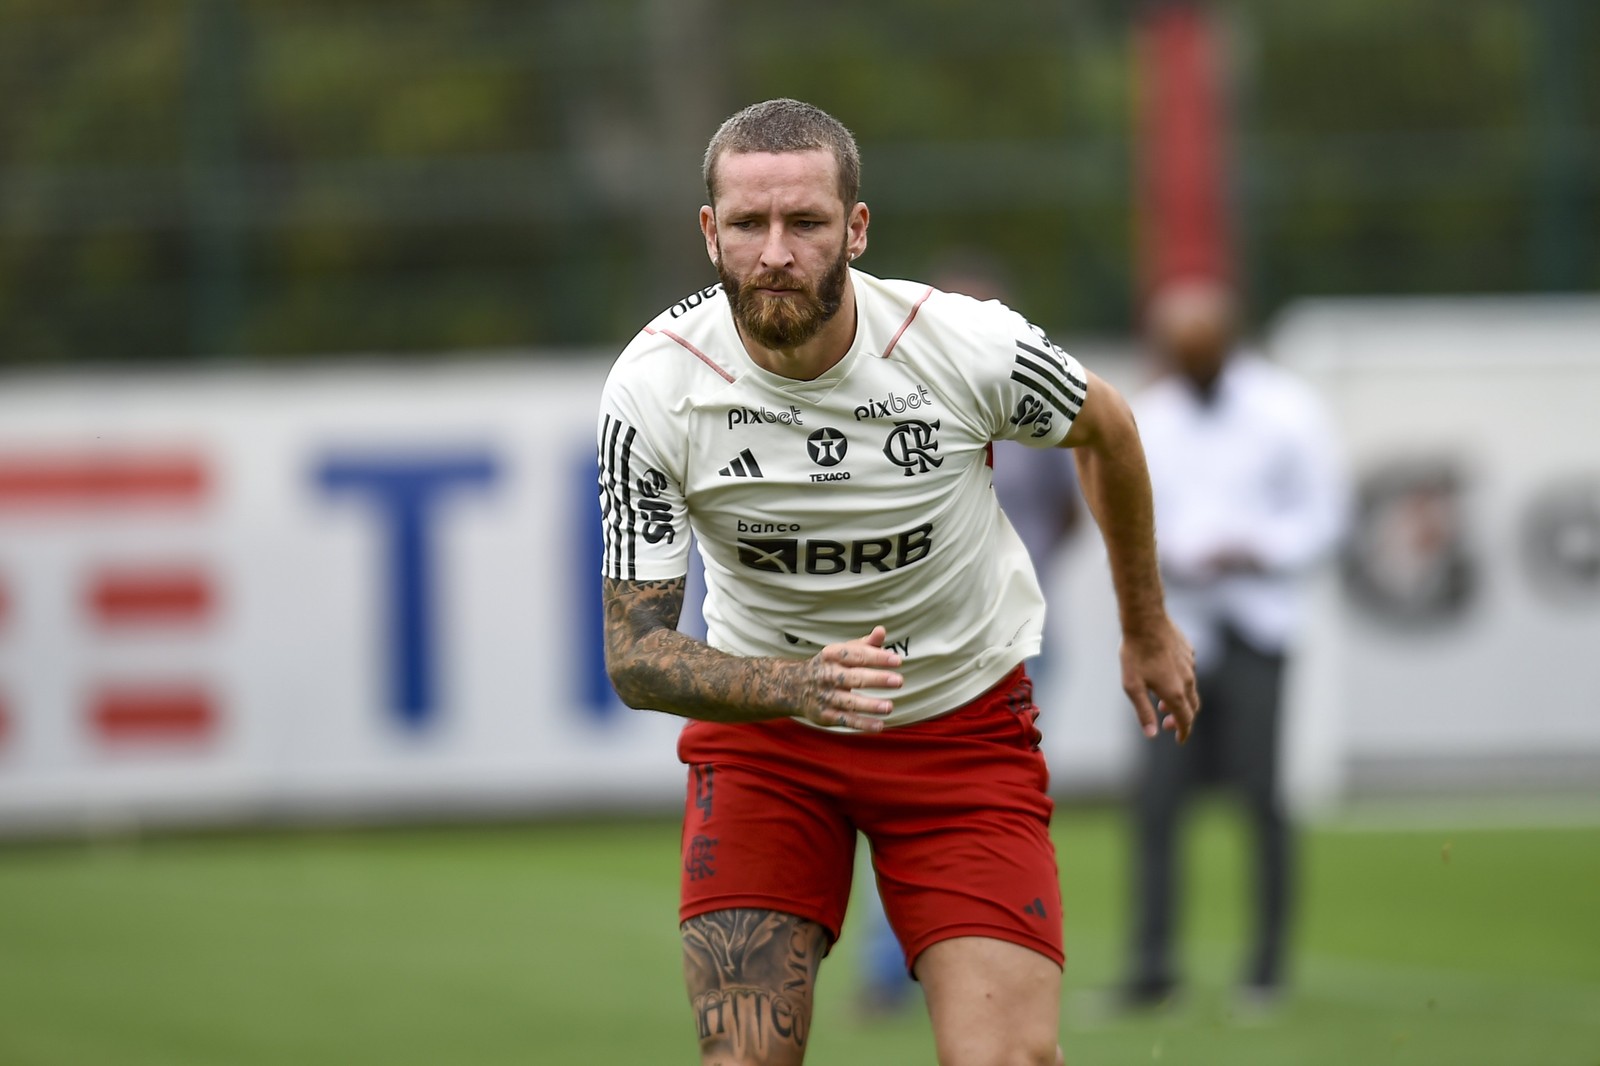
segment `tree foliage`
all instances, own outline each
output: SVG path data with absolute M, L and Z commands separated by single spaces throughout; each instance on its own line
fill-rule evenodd
M 875 237 L 864 269 L 918 277 L 952 249 L 979 248 L 1008 265 L 1019 306 L 1059 333 L 1120 332 L 1131 327 L 1131 133 L 1134 92 L 1127 5 L 1088 1 L 818 0 L 800 9 L 707 0 L 615 0 L 530 4 L 495 0 L 0 0 L 0 351 L 11 365 L 239 356 L 288 359 L 335 352 L 443 353 L 479 349 L 618 344 L 658 307 L 710 278 L 695 232 L 699 152 L 720 118 L 752 99 L 793 94 L 839 114 L 861 139 Z M 1228 26 L 1238 123 L 1236 169 L 1240 249 L 1261 315 L 1299 294 L 1593 288 L 1600 279 L 1594 234 L 1600 149 L 1600 74 L 1582 59 L 1600 52 L 1600 23 L 1584 0 L 1349 0 L 1322 5 L 1216 0 Z

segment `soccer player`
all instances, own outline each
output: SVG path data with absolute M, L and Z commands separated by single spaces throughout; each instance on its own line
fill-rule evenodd
M 1103 534 L 1121 612 L 1123 683 L 1148 737 L 1187 738 L 1198 706 L 1191 648 L 1167 617 L 1156 562 L 1148 477 L 1135 425 L 1123 398 L 1008 307 L 863 274 L 849 264 L 867 249 L 869 210 L 858 198 L 860 163 L 853 137 L 836 119 L 805 103 L 777 99 L 748 107 L 724 122 L 706 149 L 701 230 L 720 281 L 661 313 L 621 354 L 605 386 L 598 426 L 607 670 L 626 703 L 687 717 L 677 754 L 689 766 L 680 907 L 685 976 L 704 1064 L 790 1066 L 804 1060 L 819 964 L 841 931 L 858 829 L 868 840 L 887 912 L 925 994 L 941 1064 L 1056 1063 L 1062 951 L 1059 879 L 1048 828 L 1052 808 L 1024 659 L 1037 652 L 1045 605 L 1025 550 L 994 500 L 988 454 L 996 438 L 1074 448 L 1085 496 Z M 706 643 L 677 632 L 691 527 L 706 567 Z

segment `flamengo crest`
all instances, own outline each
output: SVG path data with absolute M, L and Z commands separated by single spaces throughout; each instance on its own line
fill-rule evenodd
M 902 468 L 906 476 L 912 476 L 942 465 L 943 458 L 934 454 L 939 448 L 934 435 L 941 425 L 938 419 L 930 423 L 917 420 L 896 422 L 884 445 L 883 453 L 893 463 Z

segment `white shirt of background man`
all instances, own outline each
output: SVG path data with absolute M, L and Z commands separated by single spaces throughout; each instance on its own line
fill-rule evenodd
M 1255 355 L 1241 353 L 1225 362 L 1213 393 L 1205 398 L 1191 381 L 1176 374 L 1158 381 L 1131 400 L 1146 448 L 1154 494 L 1158 548 L 1172 616 L 1194 645 L 1202 669 L 1215 660 L 1224 623 L 1232 626 L 1259 651 L 1282 652 L 1291 644 L 1302 614 L 1303 576 L 1332 550 L 1342 532 L 1348 505 L 1335 433 L 1317 396 L 1295 376 Z M 1215 574 L 1209 563 L 1221 553 L 1244 553 L 1260 561 L 1262 572 Z

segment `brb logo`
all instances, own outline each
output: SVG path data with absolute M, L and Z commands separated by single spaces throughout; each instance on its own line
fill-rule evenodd
M 914 564 L 927 556 L 932 548 L 932 523 L 925 523 L 911 529 L 885 537 L 846 542 L 822 539 L 777 538 L 773 539 L 738 539 L 739 561 L 749 568 L 765 572 L 783 574 L 833 575 L 847 572 L 859 574 L 869 567 L 880 572 L 886 572 Z
M 893 463 L 902 468 L 906 476 L 912 476 L 942 465 L 943 458 L 934 454 L 939 449 L 934 435 L 941 425 L 938 420 L 929 423 L 918 420 L 908 420 L 896 423 L 883 448 L 884 455 Z

